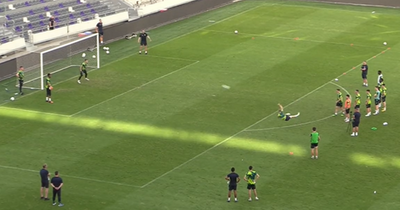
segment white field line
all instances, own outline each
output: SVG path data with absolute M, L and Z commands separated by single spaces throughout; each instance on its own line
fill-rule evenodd
M 229 137 L 218 143 L 206 150 L 186 161 L 170 170 L 159 176 L 147 183 L 140 187 L 144 188 L 158 180 L 169 174 L 191 162 L 201 156 L 217 147 L 222 144 L 228 141 L 242 133 L 246 131 L 252 127 L 267 119 L 277 113 L 276 111 L 272 113 L 252 124 Z M 330 84 L 331 81 L 329 81 L 324 84 L 320 86 L 306 94 L 297 99 L 285 106 L 286 107 L 288 107 L 319 90 L 320 89 L 325 86 L 329 84 Z M 383 51 L 372 57 L 365 61 L 367 61 L 373 59 L 387 51 L 389 48 L 384 51 Z M 354 69 L 352 68 L 342 74 L 335 78 L 339 78 L 351 71 Z M 356 68 L 359 67 L 363 64 L 361 63 L 354 67 Z
M 62 177 L 66 177 L 83 180 L 94 182 L 104 183 L 107 184 L 123 186 L 139 188 L 140 186 L 131 185 L 123 183 L 112 182 L 101 180 L 87 178 L 74 176 L 69 175 L 61 174 Z M 15 170 L 22 171 L 37 173 L 39 176 L 39 170 L 34 170 L 22 168 L 8 166 L 0 165 L 0 168 Z
M 181 68 L 159 77 L 141 85 L 133 88 L 120 94 L 105 100 L 91 106 L 77 112 L 69 116 L 71 117 L 75 116 L 81 113 L 91 109 L 105 103 L 115 99 L 133 91 L 137 90 L 143 87 L 153 83 L 155 82 L 171 75 L 185 69 L 198 63 L 199 63 L 199 61 L 195 61 L 197 62 L 194 62 Z
M 247 132 L 254 132 L 261 131 L 274 130 L 288 128 L 296 127 L 310 124 L 318 122 L 323 121 L 332 117 L 332 115 L 329 115 L 329 116 L 319 119 L 307 122 L 296 124 L 285 126 L 276 127 L 272 127 L 256 129 L 249 129 L 245 131 Z M 333 82 L 329 82 L 329 83 L 338 87 L 345 91 L 350 97 L 351 99 L 351 94 L 343 87 Z
M 191 31 L 188 32 L 173 38 L 161 43 L 160 43 L 148 48 L 150 49 L 163 45 L 176 40 L 180 38 L 184 37 L 191 34 L 204 29 L 208 27 L 210 27 L 210 25 L 206 25 L 195 30 Z M 241 15 L 248 12 L 252 11 L 261 7 L 265 5 L 269 5 L 272 6 L 277 4 L 270 4 L 264 3 L 260 5 L 259 6 L 248 9 L 236 14 L 212 23 L 214 25 L 225 21 Z M 126 56 L 125 56 L 104 65 L 100 68 L 107 66 L 133 56 L 134 55 L 130 54 Z M 76 78 L 76 76 L 74 76 L 60 82 L 54 84 L 54 86 L 68 81 L 72 79 Z M 0 107 L 1 106 L 10 102 L 11 101 L 5 101 L 7 102 L 0 103 Z M 36 92 L 37 91 L 35 91 L 28 94 L 25 94 L 25 96 L 31 95 L 32 94 Z M 90 71 L 91 72 L 98 70 L 99 69 L 95 69 Z
M 163 59 L 178 60 L 186 61 L 195 62 L 199 60 L 188 59 L 176 57 L 168 57 L 164 56 L 148 55 L 144 55 L 147 57 L 151 57 Z
M 267 38 L 275 39 L 290 40 L 295 40 L 296 37 L 286 37 L 270 35 L 255 34 L 249 33 L 245 33 L 239 32 L 238 36 L 240 34 L 249 36 Z M 336 45 L 341 45 L 350 46 L 351 44 L 352 43 L 347 43 L 333 42 L 318 40 L 307 39 L 303 39 L 300 37 L 297 41 L 311 42 L 314 43 L 324 43 Z M 377 47 L 362 45 L 357 45 L 359 44 L 353 46 L 358 47 L 360 47 L 376 49 L 382 49 L 382 47 Z M 208 30 L 206 31 L 221 33 L 232 34 L 232 32 L 223 31 L 215 30 Z

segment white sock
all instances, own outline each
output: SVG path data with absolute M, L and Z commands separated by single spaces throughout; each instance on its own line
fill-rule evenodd
M 228 201 L 230 201 L 230 197 L 228 197 Z
M 147 54 L 147 51 L 144 52 Z
M 141 53 L 141 51 L 138 52 Z
M 235 198 L 235 202 L 236 201 L 239 199 Z
M 51 98 L 49 98 L 48 101 L 51 101 Z
M 50 100 L 48 99 L 50 98 L 46 97 L 46 101 Z
M 356 132 L 355 135 L 358 135 L 358 132 Z
M 353 132 L 352 135 L 355 135 L 355 132 Z

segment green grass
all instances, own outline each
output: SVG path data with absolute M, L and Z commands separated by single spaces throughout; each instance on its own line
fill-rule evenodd
M 135 41 L 122 40 L 109 45 L 111 55 L 101 54 L 101 69 L 89 72 L 90 81 L 77 85 L 74 74 L 62 72 L 54 75 L 55 85 L 53 93 L 54 104 L 44 103 L 44 91 L 32 91 L 12 102 L 8 101 L 14 91 L 13 80 L 4 81 L 0 84 L 10 90 L 0 94 L 0 121 L 2 126 L 0 144 L 0 206 L 5 209 L 43 209 L 58 208 L 39 200 L 39 181 L 38 172 L 43 163 L 48 163 L 51 174 L 58 169 L 64 179 L 63 198 L 66 209 L 277 209 L 368 209 L 372 210 L 398 209 L 400 157 L 397 148 L 397 131 L 400 109 L 396 105 L 399 101 L 398 55 L 400 51 L 398 10 L 379 8 L 344 6 L 287 1 L 246 1 L 150 31 L 153 40 L 148 56 L 134 54 L 138 51 Z M 361 86 L 359 66 L 363 60 L 369 60 L 370 89 L 376 82 L 376 70 L 382 70 L 388 87 L 388 112 L 368 118 L 362 117 L 359 137 L 351 138 L 342 117 L 331 117 L 334 108 L 336 87 L 353 95 L 355 89 L 360 89 L 364 102 L 366 88 Z M 233 165 L 242 177 L 250 164 L 262 176 L 257 184 L 260 201 L 248 203 L 244 182 L 239 184 L 239 203 L 226 203 L 227 186 L 223 178 Z M 322 137 L 319 160 L 311 160 L 309 153 L 309 134 L 312 126 L 317 127 Z M 299 118 L 285 122 L 276 118 L 277 102 L 283 103 L 286 112 L 301 113 Z M 220 85 L 230 85 L 230 90 L 224 89 Z M 390 123 L 385 127 L 381 125 L 385 121 Z M 384 41 L 390 45 L 383 46 Z

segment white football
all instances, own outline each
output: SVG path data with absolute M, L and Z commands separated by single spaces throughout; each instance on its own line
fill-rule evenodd
M 384 127 L 385 126 L 389 124 L 386 122 L 383 123 Z
M 338 81 L 337 77 L 335 80 L 336 81 Z
M 82 53 L 82 57 L 86 57 L 86 54 L 84 53 Z
M 91 56 L 94 58 L 96 58 L 96 55 Z
M 111 52 L 107 51 L 105 52 L 108 54 Z
M 385 42 L 382 44 L 386 46 L 387 44 L 387 42 Z
M 230 89 L 230 86 L 226 85 L 222 85 L 222 87 L 226 89 Z
M 107 48 L 108 47 L 103 47 L 103 50 L 106 50 Z
M 238 31 L 236 30 L 233 32 L 236 34 L 238 34 Z
M 11 97 L 10 100 L 13 101 L 16 99 L 13 97 Z

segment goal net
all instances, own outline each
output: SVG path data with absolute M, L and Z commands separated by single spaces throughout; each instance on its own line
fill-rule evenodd
M 85 59 L 88 59 L 87 71 L 100 68 L 100 48 L 98 38 L 99 38 L 97 33 L 95 34 L 91 34 L 68 43 L 40 52 L 40 67 L 25 73 L 24 82 L 24 88 L 39 89 L 43 90 L 45 86 L 44 81 L 45 78 L 48 73 L 52 73 L 52 82 L 53 84 L 62 82 L 70 79 L 74 77 L 78 77 L 80 65 L 84 62 Z

